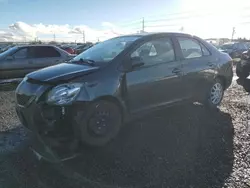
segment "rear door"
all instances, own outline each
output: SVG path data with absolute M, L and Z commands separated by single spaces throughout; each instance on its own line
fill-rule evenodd
M 30 57 L 29 62 L 35 70 L 50 66 L 63 62 L 62 61 L 61 55 L 54 47 L 50 46 L 32 46 L 30 50 Z
M 216 69 L 216 67 L 218 59 L 211 54 L 211 53 L 205 45 L 200 41 L 192 37 L 176 37 L 178 43 L 181 51 L 182 53 L 182 62 L 184 76 L 183 74 L 183 80 L 185 83 L 185 90 L 188 94 L 191 97 L 195 97 L 195 98 L 199 97 L 204 97 L 208 90 L 211 86 L 214 80 Z

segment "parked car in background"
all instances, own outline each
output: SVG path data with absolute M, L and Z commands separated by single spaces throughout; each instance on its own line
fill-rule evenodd
M 75 50 L 76 54 L 79 54 L 83 52 L 93 46 L 93 43 L 84 43 L 86 44 L 78 45 L 76 46 L 74 50 Z
M 2 48 L 1 46 L 0 53 L 2 53 L 6 51 L 10 48 L 14 47 L 16 45 L 13 44 L 9 44 L 11 45 L 4 45 Z
M 15 46 L 0 54 L 0 83 L 12 82 L 12 80 L 20 80 L 27 74 L 38 69 L 57 64 L 64 62 L 65 60 L 69 60 L 75 56 L 68 53 L 54 46 L 48 45 L 24 45 L 22 46 Z
M 219 48 L 220 51 L 227 53 L 233 58 L 240 58 L 242 53 L 247 50 L 248 50 L 248 45 L 247 47 L 246 43 L 242 42 L 235 42 L 231 43 L 228 43 L 224 44 L 221 46 Z
M 250 42 L 246 42 L 245 45 L 246 45 L 249 50 L 250 48 Z
M 244 79 L 248 77 L 250 72 L 250 49 L 246 50 L 248 51 L 243 52 L 241 56 L 241 60 L 236 64 L 236 74 L 239 78 Z
M 72 155 L 84 144 L 92 146 L 103 146 L 112 140 L 118 133 L 123 123 L 138 115 L 164 107 L 187 102 L 199 101 L 210 108 L 216 108 L 222 101 L 224 91 L 231 85 L 233 74 L 231 57 L 227 54 L 220 52 L 214 47 L 200 38 L 186 34 L 174 33 L 158 33 L 154 34 L 140 34 L 116 37 L 100 43 L 90 48 L 74 58 L 69 62 L 53 66 L 28 74 L 16 89 L 17 112 L 22 124 L 35 133 L 37 138 L 43 142 L 39 148 L 34 148 L 35 152 L 51 161 L 56 160 L 54 156 L 64 159 Z M 60 152 L 63 147 L 63 158 Z
M 70 54 L 76 54 L 76 50 L 75 52 L 74 48 L 70 47 L 72 46 L 67 45 L 64 45 L 60 46 L 60 48 L 66 51 Z

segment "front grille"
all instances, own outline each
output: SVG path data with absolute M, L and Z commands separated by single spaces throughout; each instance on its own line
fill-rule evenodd
M 17 94 L 16 96 L 17 102 L 18 104 L 23 106 L 29 104 L 27 103 L 32 101 L 30 101 L 32 97 L 33 96 L 30 96 L 22 94 Z

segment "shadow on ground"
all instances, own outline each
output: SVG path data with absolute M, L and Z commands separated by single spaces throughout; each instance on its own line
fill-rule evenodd
M 212 112 L 199 105 L 193 105 L 189 106 L 184 106 L 174 107 L 163 111 L 159 111 L 125 126 L 116 140 L 105 147 L 95 149 L 85 148 L 82 156 L 59 165 L 42 162 L 38 163 L 30 153 L 29 151 L 24 150 L 18 153 L 12 154 L 1 164 L 2 168 L 15 175 L 6 176 L 4 172 L 0 172 L 1 179 L 6 178 L 11 180 L 11 177 L 15 178 L 17 183 L 10 186 L 6 183 L 5 188 L 26 187 L 59 187 L 66 188 L 73 187 L 75 188 L 84 186 L 89 187 L 167 187 L 175 188 L 182 187 L 204 188 L 207 187 L 222 187 L 225 180 L 230 174 L 232 170 L 233 158 L 233 127 L 230 115 L 220 111 Z

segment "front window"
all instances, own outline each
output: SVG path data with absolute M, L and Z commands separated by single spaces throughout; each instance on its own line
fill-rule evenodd
M 28 52 L 27 48 L 23 48 L 17 51 L 17 52 L 13 54 L 13 57 L 16 59 L 23 59 L 27 58 L 27 50 Z
M 131 58 L 136 57 L 140 57 L 145 64 L 145 66 L 155 65 L 156 64 L 163 63 L 167 63 L 171 62 L 175 60 L 175 54 L 172 42 L 170 38 L 159 38 L 161 39 L 157 39 L 147 42 L 142 45 L 131 54 Z
M 110 39 L 103 42 L 99 43 L 88 49 L 74 58 L 73 57 L 73 61 L 78 61 L 82 59 L 87 59 L 92 60 L 96 62 L 108 62 L 112 60 L 125 49 L 133 42 L 140 37 L 136 36 L 125 36 L 123 37 L 119 37 Z
M 4 57 L 10 55 L 11 55 L 15 52 L 17 52 L 15 51 L 19 48 L 17 47 L 14 47 L 10 48 L 7 50 L 1 53 L 0 52 L 0 57 Z

